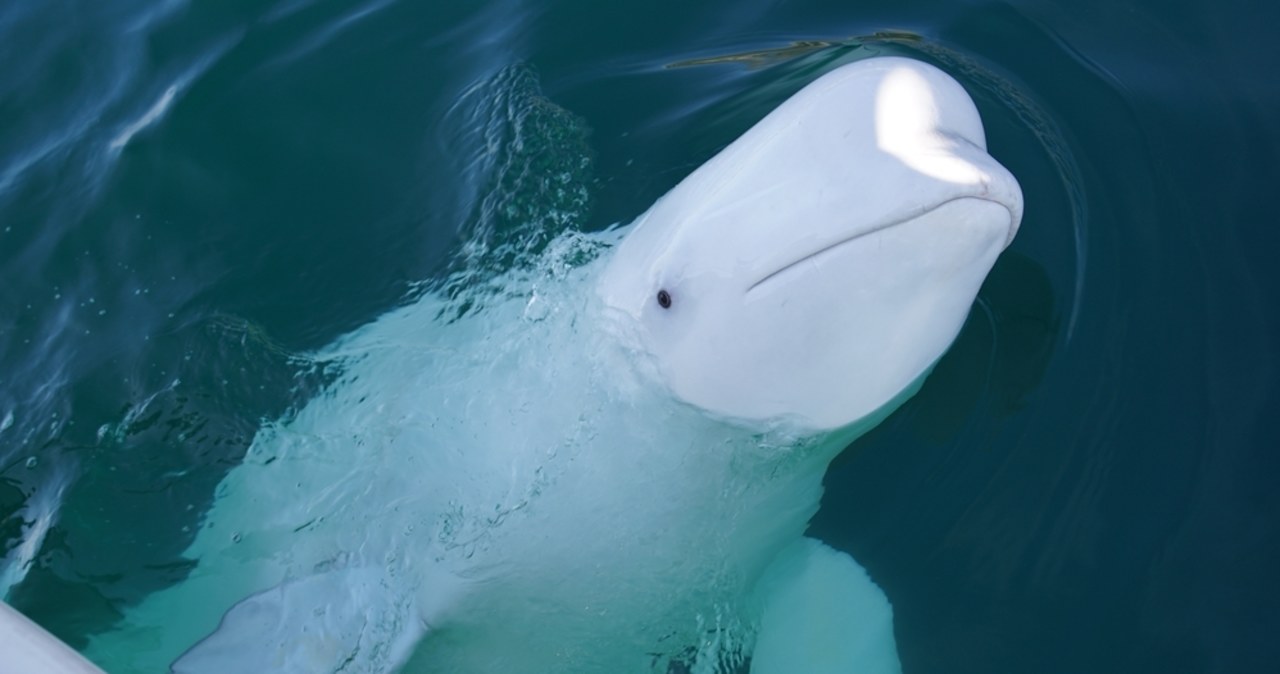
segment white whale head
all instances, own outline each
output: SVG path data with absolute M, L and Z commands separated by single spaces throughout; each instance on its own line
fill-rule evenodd
M 1015 234 L 1022 215 L 1022 192 L 1013 176 L 987 154 L 983 126 L 973 102 L 957 82 L 933 66 L 903 58 L 875 58 L 840 67 L 808 85 L 670 191 L 637 220 L 603 273 L 598 289 L 603 299 L 656 362 L 663 381 L 678 398 L 714 413 L 743 419 L 787 419 L 816 430 L 845 426 L 877 410 L 926 373 L 954 340 L 988 271 Z
M 954 340 L 988 271 L 1017 230 L 1024 204 L 1017 181 L 988 154 L 978 110 L 958 82 L 936 68 L 909 59 L 883 58 L 860 61 L 827 73 L 784 103 L 642 214 L 605 271 L 599 287 L 605 303 L 634 326 L 642 348 L 654 356 L 660 375 L 677 397 L 712 412 L 740 418 L 788 418 L 813 428 L 837 428 L 874 412 L 927 372 Z

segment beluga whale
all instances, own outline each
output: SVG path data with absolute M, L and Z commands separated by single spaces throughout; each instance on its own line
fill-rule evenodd
M 310 356 L 337 373 L 321 392 L 284 418 L 263 424 L 240 463 L 222 481 L 187 555 L 196 563 L 187 578 L 128 609 L 116 628 L 93 637 L 85 653 L 110 673 L 127 672 L 754 672 L 899 672 L 889 600 L 852 558 L 804 535 L 831 459 L 915 392 L 957 335 L 989 270 L 1017 232 L 1024 206 L 1016 178 L 988 154 L 979 112 L 960 84 L 931 64 L 886 56 L 843 65 L 815 79 L 687 177 L 630 224 L 599 232 L 562 232 L 531 263 L 501 272 L 467 297 L 429 290 Z

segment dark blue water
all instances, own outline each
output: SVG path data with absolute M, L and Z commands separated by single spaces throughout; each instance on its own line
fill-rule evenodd
M 1280 11 L 1251 4 L 1142 2 L 524 2 L 41 2 L 12 0 L 0 6 L 0 549 L 7 600 L 74 645 L 113 625 L 127 605 L 183 577 L 191 564 L 181 557 L 220 478 L 238 462 L 259 425 L 303 403 L 326 378 L 298 356 L 379 315 L 454 265 L 459 245 L 481 233 L 495 240 L 533 216 L 559 227 L 598 229 L 630 219 L 796 89 L 836 64 L 871 54 L 902 54 L 934 62 L 961 80 L 982 109 L 992 153 L 1022 181 L 1027 213 L 1018 238 L 997 264 L 961 337 L 917 398 L 837 460 L 812 534 L 857 557 L 894 603 L 896 635 L 905 672 L 1263 672 L 1280 663 L 1280 434 L 1276 427 L 1280 235 L 1275 208 L 1280 150 L 1280 62 L 1270 34 Z M 542 150 L 503 152 L 514 137 L 542 144 Z M 574 198 L 552 189 L 563 174 Z

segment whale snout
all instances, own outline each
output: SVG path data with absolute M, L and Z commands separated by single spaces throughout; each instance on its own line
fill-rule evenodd
M 952 194 L 951 198 L 970 196 L 1005 206 L 1009 212 L 1009 229 L 1005 244 L 1012 241 L 1022 218 L 1023 198 L 1018 182 L 1008 170 L 988 154 L 983 126 L 972 101 L 957 82 L 937 69 L 903 59 L 886 59 L 891 62 L 875 88 L 873 122 L 876 148 L 926 180 L 935 181 Z

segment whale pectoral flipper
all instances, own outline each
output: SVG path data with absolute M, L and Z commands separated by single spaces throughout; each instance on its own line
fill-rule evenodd
M 901 672 L 893 631 L 892 610 L 886 596 L 851 557 L 811 538 L 804 538 L 783 550 L 766 571 L 755 591 L 762 607 L 760 630 L 752 656 L 751 674 L 779 674 L 801 672 L 808 674 L 896 674 Z
M 397 601 L 389 597 L 377 569 L 348 569 L 324 572 L 290 581 L 253 595 L 236 604 L 225 615 L 217 630 L 188 650 L 172 666 L 173 673 L 200 672 L 266 671 L 299 674 L 332 670 L 334 663 L 353 663 L 361 671 L 374 664 L 392 668 L 404 660 L 422 634 L 421 623 L 412 612 L 396 612 Z M 378 623 L 383 631 L 390 623 L 399 623 L 400 636 L 388 645 L 374 643 L 367 637 Z

